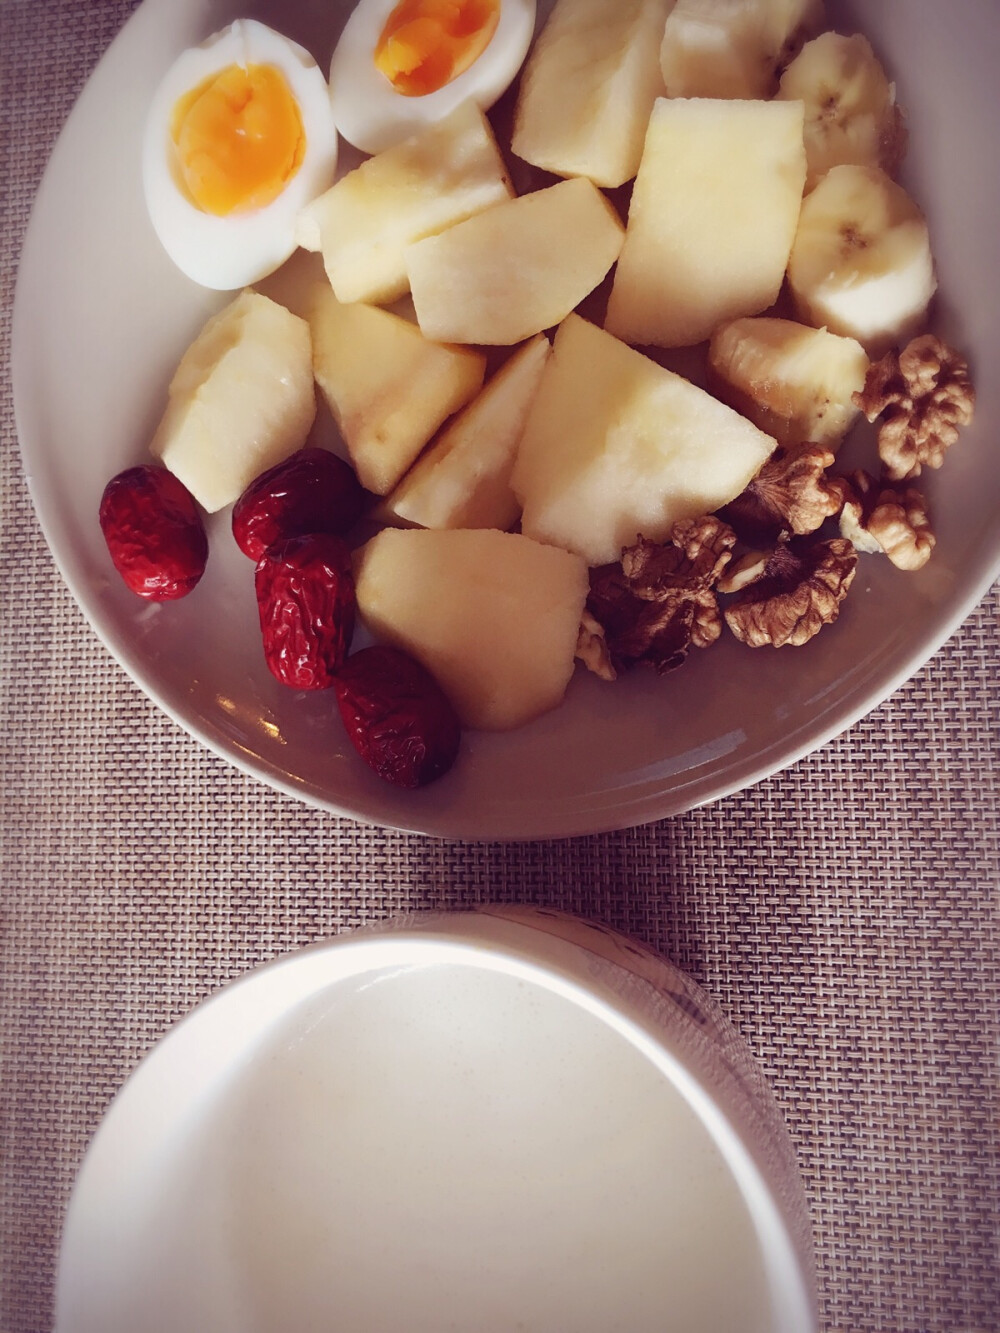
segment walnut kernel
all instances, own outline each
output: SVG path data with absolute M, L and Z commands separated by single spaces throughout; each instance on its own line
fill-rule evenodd
M 801 646 L 815 636 L 823 626 L 834 622 L 856 572 L 857 554 L 850 542 L 841 537 L 829 540 L 805 542 L 800 540 L 783 542 L 765 558 L 755 557 L 759 571 L 758 578 L 745 584 L 724 612 L 726 622 L 736 638 L 750 646 Z
M 863 392 L 854 398 L 870 422 L 882 417 L 878 433 L 878 447 L 887 477 L 894 482 L 919 476 L 923 467 L 940 468 L 946 453 L 958 437 L 960 428 L 972 420 L 975 398 L 967 361 L 933 334 L 925 334 L 911 341 L 901 353 L 891 351 L 870 367 Z
M 913 571 L 927 563 L 937 540 L 931 528 L 926 498 L 914 488 L 880 485 L 866 472 L 858 470 L 845 479 L 847 493 L 840 521 L 841 535 L 852 542 L 857 549 L 869 553 L 884 553 L 897 568 Z
M 806 442 L 775 454 L 763 466 L 741 495 L 723 510 L 724 517 L 751 540 L 777 536 L 779 532 L 787 530 L 796 535 L 804 535 L 816 531 L 827 518 L 838 514 L 842 503 L 842 492 L 826 475 L 826 469 L 834 463 L 834 453 L 822 445 Z
M 681 665 L 691 647 L 707 647 L 721 636 L 722 622 L 714 587 L 729 561 L 737 538 L 730 528 L 714 515 L 675 523 L 669 542 L 661 545 L 639 538 L 636 544 L 623 550 L 621 562 L 592 571 L 588 610 L 604 631 L 612 668 L 620 672 L 644 660 L 662 673 Z
M 617 679 L 617 673 L 612 663 L 604 629 L 592 614 L 585 608 L 582 616 L 575 656 L 588 670 L 602 679 L 610 682 Z

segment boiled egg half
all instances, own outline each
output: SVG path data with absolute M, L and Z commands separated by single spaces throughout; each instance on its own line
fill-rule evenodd
M 158 237 L 172 259 L 187 276 L 206 287 L 227 290 L 254 283 L 280 266 L 295 249 L 294 229 L 297 212 L 333 184 L 338 142 L 325 77 L 307 51 L 256 20 L 238 20 L 199 46 L 186 51 L 173 63 L 153 97 L 143 143 L 143 182 L 148 211 Z
M 514 80 L 528 52 L 535 26 L 536 0 L 360 0 L 347 22 L 334 53 L 329 76 L 334 120 L 343 137 L 364 152 L 378 153 L 444 117 L 468 99 L 486 112 Z

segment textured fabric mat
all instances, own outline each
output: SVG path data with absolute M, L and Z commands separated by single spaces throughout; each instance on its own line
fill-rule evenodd
M 750 1042 L 776 1090 L 799 1151 L 814 1217 L 823 1328 L 829 1332 L 1000 1330 L 1000 1156 L 997 995 L 1000 970 L 997 675 L 1000 599 L 997 590 L 925 670 L 859 725 L 789 771 L 717 805 L 637 831 L 549 844 L 464 847 L 371 830 L 299 805 L 231 769 L 176 728 L 130 683 L 87 627 L 49 558 L 21 478 L 10 402 L 8 358 L 14 270 L 29 206 L 50 146 L 84 79 L 132 6 L 124 0 L 0 0 L 1 368 L 0 580 L 0 1326 L 1 1333 L 41 1333 L 50 1326 L 57 1243 L 64 1207 L 87 1140 L 128 1071 L 170 1023 L 225 980 L 282 951 L 406 907 L 460 907 L 489 900 L 558 906 L 630 931 L 669 956 L 712 991 Z

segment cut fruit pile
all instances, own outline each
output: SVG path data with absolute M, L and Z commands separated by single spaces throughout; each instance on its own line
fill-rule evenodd
M 750 646 L 803 644 L 837 618 L 862 552 L 881 551 L 901 568 L 919 568 L 934 546 L 926 500 L 910 481 L 940 462 L 974 407 L 966 363 L 926 330 L 936 279 L 923 213 L 895 179 L 907 141 L 894 87 L 865 37 L 824 31 L 822 0 L 558 0 L 522 69 L 510 150 L 541 173 L 536 190 L 516 196 L 490 121 L 469 101 L 367 159 L 299 213 L 297 256 L 210 321 L 180 362 L 151 450 L 209 513 L 234 503 L 233 534 L 255 561 L 265 659 L 276 678 L 296 689 L 331 688 L 356 748 L 385 779 L 414 787 L 441 775 L 456 756 L 458 728 L 515 728 L 561 703 L 578 658 L 607 680 L 643 661 L 664 672 L 729 631 Z M 879 476 L 830 472 L 842 442 L 862 414 L 878 424 Z M 351 464 L 309 446 L 317 385 Z M 139 537 L 120 502 L 104 533 L 125 564 Z M 707 390 L 663 365 L 671 350 L 699 346 Z M 355 615 L 384 649 L 350 653 Z M 129 586 L 150 597 L 148 543 Z M 633 181 L 626 219 L 603 191 Z

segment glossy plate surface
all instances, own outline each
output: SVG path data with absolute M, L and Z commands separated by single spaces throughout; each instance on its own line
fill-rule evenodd
M 908 114 L 911 144 L 903 181 L 927 211 L 940 277 L 934 328 L 971 355 L 979 396 L 976 420 L 939 473 L 924 474 L 939 544 L 927 568 L 903 575 L 881 558 L 865 557 L 838 624 L 802 650 L 751 651 L 728 639 L 663 680 L 643 671 L 608 687 L 579 670 L 563 707 L 514 734 L 467 734 L 459 762 L 446 778 L 419 794 L 397 792 L 371 775 L 346 747 L 331 696 L 295 696 L 270 679 L 260 654 L 251 568 L 230 538 L 228 510 L 210 520 L 210 569 L 194 594 L 180 603 L 148 606 L 128 592 L 112 571 L 96 518 L 101 492 L 111 475 L 144 458 L 173 369 L 191 337 L 223 299 L 188 282 L 162 252 L 146 215 L 140 182 L 140 141 L 150 93 L 176 54 L 240 14 L 261 18 L 307 46 L 325 69 L 347 6 L 303 0 L 296 4 L 146 0 L 116 39 L 83 92 L 52 155 L 35 207 L 19 273 L 14 326 L 15 405 L 25 469 L 42 526 L 63 575 L 97 633 L 126 670 L 175 720 L 225 759 L 307 801 L 367 822 L 460 839 L 540 838 L 584 834 L 663 818 L 738 790 L 797 760 L 870 710 L 925 662 L 971 611 L 1000 571 L 1000 469 L 997 465 L 1000 383 L 989 371 L 992 352 L 1000 343 L 1000 179 L 995 171 L 995 71 L 1000 65 L 1000 32 L 991 0 L 967 0 L 959 18 L 935 0 L 886 0 L 878 6 L 828 5 L 836 27 L 866 32 L 890 69 Z

